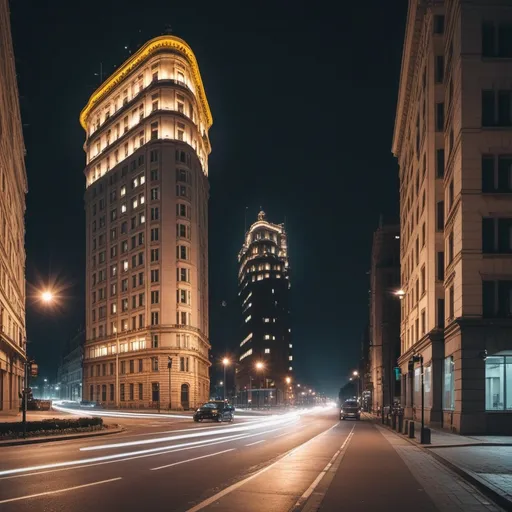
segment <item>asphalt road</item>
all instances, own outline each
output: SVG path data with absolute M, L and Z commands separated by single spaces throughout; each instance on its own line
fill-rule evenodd
M 190 416 L 126 416 L 106 420 L 122 424 L 125 432 L 97 438 L 80 439 L 43 444 L 0 448 L 0 511 L 91 512 L 133 511 L 212 512 L 320 512 L 392 510 L 407 512 L 412 507 L 419 512 L 500 511 L 475 490 L 402 438 L 378 428 L 369 421 L 339 421 L 337 408 L 294 412 L 273 416 L 240 413 L 234 423 L 194 423 Z
M 333 426 L 339 423 L 336 409 L 299 414 L 295 413 L 278 416 L 258 416 L 238 418 L 232 423 L 194 423 L 191 418 L 128 418 L 107 420 L 122 424 L 127 430 L 123 433 L 105 437 L 66 441 L 36 445 L 0 448 L 0 510 L 21 512 L 25 510 L 64 511 L 160 510 L 185 511 L 222 489 L 266 466 L 287 452 Z

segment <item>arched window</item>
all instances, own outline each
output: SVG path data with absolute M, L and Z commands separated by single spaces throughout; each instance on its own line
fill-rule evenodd
M 187 384 L 182 384 L 181 387 L 181 403 L 182 407 L 186 410 L 189 409 L 190 404 L 189 403 L 189 385 Z

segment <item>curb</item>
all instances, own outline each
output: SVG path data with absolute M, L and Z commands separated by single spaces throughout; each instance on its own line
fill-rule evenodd
M 107 429 L 104 431 L 77 433 L 78 434 L 58 435 L 39 438 L 35 437 L 33 438 L 17 439 L 2 441 L 0 441 L 0 449 L 3 447 L 7 447 L 23 445 L 39 444 L 60 441 L 78 439 L 96 437 L 115 434 L 123 432 L 126 429 L 122 428 L 111 429 Z
M 412 445 L 431 455 L 435 459 L 470 484 L 477 488 L 481 493 L 503 509 L 512 512 L 512 501 L 508 499 L 475 474 L 469 471 L 463 469 L 457 465 L 447 460 L 440 455 L 431 450 L 439 448 L 432 446 L 424 446 L 409 438 L 386 425 L 378 425 L 391 432 L 401 439 L 404 439 Z M 458 445 L 450 447 L 484 446 L 493 446 L 490 444 L 474 444 L 470 445 Z M 377 423 L 374 419 L 372 422 Z

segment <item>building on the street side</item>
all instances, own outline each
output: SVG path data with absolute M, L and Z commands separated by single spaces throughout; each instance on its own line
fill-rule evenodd
M 208 285 L 208 156 L 211 150 L 208 134 L 212 119 L 196 58 L 186 42 L 174 36 L 166 35 L 151 39 L 117 69 L 93 94 L 79 118 L 86 133 L 85 199 L 87 236 L 86 309 L 86 331 L 83 398 L 121 407 L 167 407 L 188 409 L 208 399 L 209 390 Z
M 460 433 L 504 433 L 512 428 L 512 267 L 510 260 L 512 249 L 512 157 L 512 81 L 512 6 L 510 1 L 496 3 L 451 1 L 443 3 L 414 0 L 409 5 L 393 146 L 400 165 L 401 257 L 402 308 L 400 365 L 403 377 L 402 395 L 406 405 L 406 416 L 419 418 L 421 398 L 420 362 L 411 362 L 413 356 L 423 356 L 425 391 L 425 417 L 428 424 L 439 425 Z
M 392 405 L 395 399 L 400 400 L 400 381 L 397 382 L 395 370 L 400 353 L 400 301 L 396 293 L 400 286 L 400 229 L 398 225 L 385 225 L 381 222 L 373 237 L 372 254 L 370 276 L 370 347 L 369 352 L 372 395 L 372 410 L 376 412 L 381 411 L 383 407 Z
M 256 222 L 247 231 L 243 246 L 238 255 L 239 265 L 238 283 L 242 317 L 241 337 L 236 372 L 236 381 L 238 393 L 242 400 L 259 401 L 260 405 L 281 403 L 288 400 L 293 370 L 290 313 L 290 289 L 287 235 L 283 224 L 274 224 L 267 221 L 265 213 L 261 211 Z
M 83 371 L 83 359 L 85 336 L 85 330 L 80 330 L 77 334 L 66 343 L 61 363 L 57 372 L 57 380 L 60 390 L 60 398 L 64 400 L 80 401 L 82 399 Z
M 12 40 L 10 26 L 10 16 L 8 0 L 0 0 L 0 413 L 18 411 L 20 404 L 20 394 L 23 388 L 24 363 L 26 358 L 25 309 L 26 294 L 25 277 L 25 247 L 24 242 L 25 230 L 24 226 L 25 198 L 27 191 L 27 181 L 24 158 L 25 154 Z

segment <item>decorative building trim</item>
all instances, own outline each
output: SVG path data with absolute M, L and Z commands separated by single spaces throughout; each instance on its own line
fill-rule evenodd
M 82 111 L 80 115 L 80 122 L 85 131 L 87 127 L 88 117 L 94 107 L 101 101 L 118 85 L 123 82 L 132 71 L 144 61 L 148 59 L 152 54 L 162 49 L 168 49 L 175 50 L 186 56 L 191 66 L 193 79 L 196 86 L 200 104 L 209 129 L 213 123 L 213 120 L 207 99 L 196 58 L 192 50 L 185 41 L 175 36 L 166 35 L 155 38 L 148 42 L 141 48 L 130 58 L 101 86 L 92 95 L 87 105 Z

